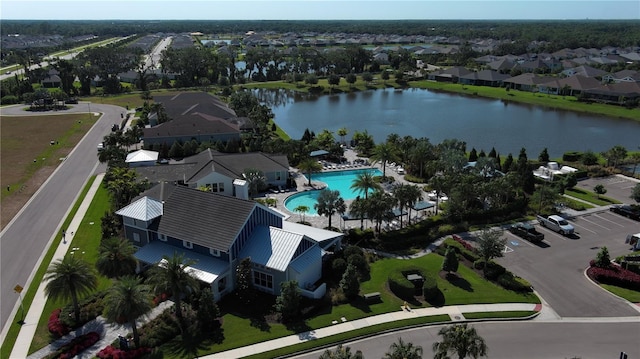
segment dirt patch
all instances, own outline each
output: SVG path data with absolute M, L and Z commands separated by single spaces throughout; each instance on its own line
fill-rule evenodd
M 2 204 L 0 214 L 0 221 L 2 230 L 7 225 L 28 201 L 31 197 L 57 168 L 53 166 L 47 166 L 39 169 L 25 182 L 21 189 L 17 190 L 13 194 L 2 200 Z

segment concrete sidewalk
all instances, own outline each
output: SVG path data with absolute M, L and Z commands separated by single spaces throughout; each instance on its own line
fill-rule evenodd
M 24 319 L 24 323 L 21 328 L 10 356 L 10 358 L 26 358 L 37 328 L 38 322 L 42 314 L 48 315 L 43 312 L 47 299 L 44 290 L 46 283 L 41 282 L 27 313 Z M 71 247 L 74 235 L 77 231 L 92 201 L 94 196 L 102 182 L 104 174 L 98 174 L 95 179 L 79 207 L 68 228 L 66 228 L 66 236 L 59 244 L 52 258 L 52 262 L 63 258 Z
M 425 308 L 405 310 L 399 307 L 399 311 L 377 315 L 351 321 L 346 318 L 338 318 L 338 323 L 319 329 L 288 336 L 243 347 L 200 357 L 204 358 L 239 358 L 261 353 L 280 348 L 298 344 L 374 325 L 419 317 L 424 317 L 444 314 L 449 316 L 452 322 L 466 321 L 463 313 L 506 311 L 533 311 L 540 312 L 542 304 L 518 303 L 503 303 L 501 304 L 479 304 Z

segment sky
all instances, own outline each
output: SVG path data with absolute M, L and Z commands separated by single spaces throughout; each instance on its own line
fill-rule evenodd
M 411 0 L 407 1 L 377 0 L 181 0 L 0 0 L 0 19 L 55 20 L 395 20 L 410 19 L 431 20 L 435 19 L 452 20 L 606 20 L 617 19 L 640 20 L 640 0 L 434 0 Z

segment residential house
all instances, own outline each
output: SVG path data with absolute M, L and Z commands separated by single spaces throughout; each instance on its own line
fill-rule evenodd
M 496 71 L 490 70 L 483 70 L 478 72 L 473 72 L 469 74 L 461 76 L 459 79 L 459 83 L 472 85 L 498 87 L 502 86 L 504 80 L 511 77 L 506 74 L 502 74 Z
M 563 76 L 569 76 L 580 75 L 585 77 L 596 78 L 596 77 L 600 78 L 608 72 L 586 65 L 576 67 L 568 68 L 562 71 Z
M 216 300 L 233 291 L 237 283 L 235 275 L 237 265 L 245 258 L 250 258 L 252 266 L 252 276 L 254 288 L 276 295 L 280 294 L 280 282 L 297 280 L 302 295 L 312 298 L 320 298 L 326 293 L 326 285 L 321 282 L 323 249 L 320 244 L 339 246 L 343 234 L 314 228 L 299 225 L 285 229 L 283 215 L 256 202 L 184 187 L 161 184 L 144 193 L 130 204 L 115 213 L 123 217 L 125 235 L 137 248 L 135 256 L 140 262 L 140 269 L 159 264 L 164 257 L 178 253 L 195 262 L 187 268 L 198 279 L 210 287 Z
M 509 88 L 514 89 L 525 91 L 536 91 L 539 84 L 551 81 L 555 79 L 554 77 L 544 76 L 538 76 L 532 73 L 523 73 L 523 74 L 503 80 L 503 83 L 507 85 Z
M 562 78 L 555 78 L 547 82 L 541 83 L 537 86 L 540 93 L 557 94 L 572 96 L 578 95 L 587 90 L 597 88 L 601 86 L 601 81 L 591 77 L 586 77 L 579 75 Z
M 57 70 L 53 69 L 50 69 L 47 73 L 47 74 L 45 78 L 41 80 L 41 85 L 46 88 L 57 88 L 61 87 L 61 83 L 62 81 Z
M 168 121 L 153 127 L 143 129 L 143 140 L 146 148 L 150 149 L 159 146 L 166 145 L 170 146 L 177 141 L 181 143 L 189 141 L 195 140 L 199 143 L 204 142 L 215 143 L 220 142 L 224 143 L 235 142 L 240 143 L 240 131 L 239 126 L 223 119 L 202 113 L 194 112 L 188 118 L 184 118 Z
M 429 80 L 434 80 L 440 82 L 447 82 L 458 83 L 460 78 L 460 77 L 471 74 L 473 72 L 463 67 L 459 66 L 455 66 L 445 70 L 436 71 L 429 74 L 428 77 Z
M 615 73 L 610 73 L 602 76 L 604 82 L 611 82 L 615 83 L 624 82 L 640 82 L 640 72 L 633 70 L 628 70 L 624 69 Z
M 627 101 L 630 100 L 640 99 L 640 82 L 619 82 L 617 83 L 611 83 L 603 84 L 596 88 L 589 89 L 584 91 L 587 97 L 596 101 L 623 104 Z

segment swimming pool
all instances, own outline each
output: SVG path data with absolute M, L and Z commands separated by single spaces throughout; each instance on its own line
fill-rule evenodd
M 368 172 L 376 176 L 381 176 L 382 172 L 378 169 L 359 169 L 357 170 L 352 170 L 328 172 L 312 174 L 312 180 L 326 183 L 329 189 L 339 191 L 341 196 L 345 201 L 355 199 L 362 192 L 355 192 L 350 188 L 355 178 L 362 173 Z M 292 195 L 285 200 L 285 207 L 290 211 L 295 213 L 294 209 L 299 206 L 307 206 L 310 210 L 304 215 L 318 215 L 313 205 L 317 204 L 317 201 L 320 191 L 308 191 Z

